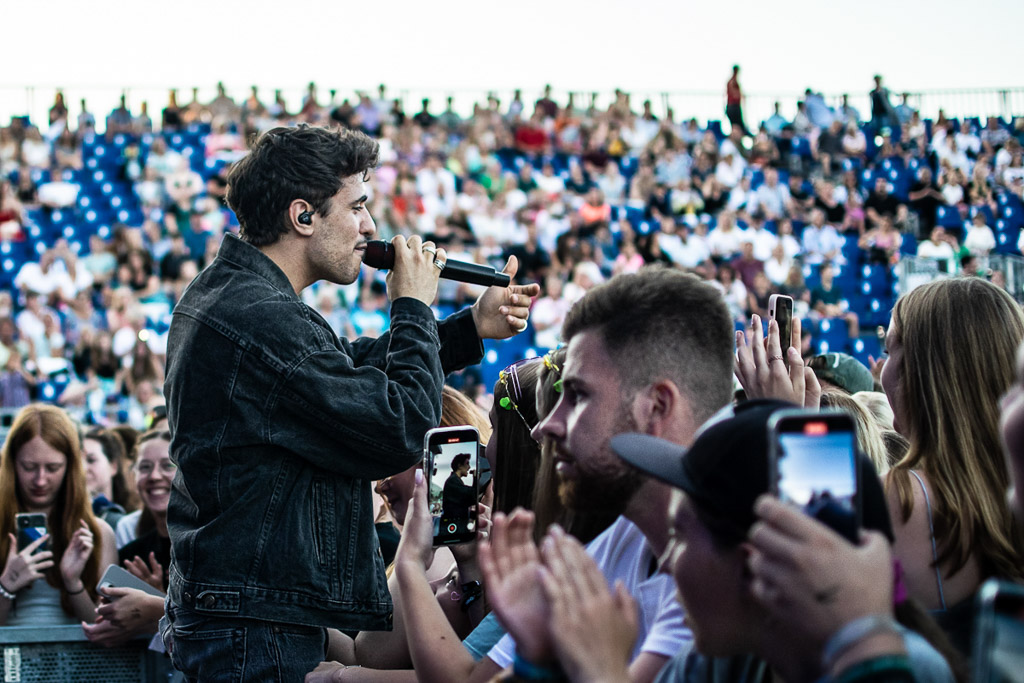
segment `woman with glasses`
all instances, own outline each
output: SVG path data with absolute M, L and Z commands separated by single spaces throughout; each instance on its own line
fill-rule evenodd
M 76 426 L 64 411 L 53 405 L 32 404 L 21 410 L 16 417 L 0 454 L 0 557 L 6 558 L 0 578 L 0 625 L 19 626 L 43 626 L 89 622 L 95 619 L 96 585 L 103 570 L 116 559 L 114 535 L 109 526 L 92 513 Z M 18 513 L 36 513 L 45 521 L 44 534 L 23 548 L 18 547 Z M 33 522 L 32 529 L 43 526 Z
M 176 467 L 169 457 L 169 432 L 152 430 L 142 435 L 135 445 L 133 472 L 143 507 L 137 526 L 136 539 L 121 548 L 118 554 L 123 567 L 160 591 L 165 591 L 170 560 L 170 545 L 167 528 L 167 507 Z M 95 624 L 82 626 L 86 635 L 92 642 L 107 646 L 117 645 L 143 633 L 155 633 L 158 621 L 164 612 L 163 599 L 132 588 L 110 587 L 102 590 L 102 603 L 96 610 L 98 617 Z

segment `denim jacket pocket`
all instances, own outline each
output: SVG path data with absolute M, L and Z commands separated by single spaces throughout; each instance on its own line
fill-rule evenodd
M 333 483 L 323 478 L 314 478 L 312 484 L 310 509 L 311 519 L 311 527 L 313 534 L 312 543 L 316 559 L 319 565 L 326 571 L 331 583 L 332 594 L 337 595 L 337 574 L 335 567 L 337 548 L 335 513 L 336 506 Z

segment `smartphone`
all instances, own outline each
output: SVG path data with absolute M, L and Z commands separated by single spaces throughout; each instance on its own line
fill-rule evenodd
M 984 583 L 978 593 L 976 626 L 974 636 L 973 655 L 974 675 L 973 680 L 977 683 L 1000 683 L 1020 680 L 1020 673 L 1024 664 L 1024 586 L 991 578 Z
M 478 501 L 479 479 L 479 451 L 480 439 L 478 431 L 469 425 L 433 429 L 427 432 L 424 442 L 424 472 L 429 485 L 429 509 L 433 520 L 434 546 L 464 543 L 476 540 L 477 520 L 476 506 Z
M 792 297 L 778 294 L 772 294 L 769 299 L 769 311 L 770 319 L 776 320 L 779 328 L 779 336 L 784 362 L 789 365 L 787 349 L 791 346 L 792 324 L 794 305 Z
M 17 539 L 17 548 L 19 553 L 29 545 L 43 536 L 47 534 L 47 522 L 46 515 L 41 513 L 20 513 L 16 515 Z M 47 550 L 47 543 L 44 542 L 35 552 L 41 552 Z
M 859 530 L 861 526 L 861 503 L 855 422 L 849 414 L 841 411 L 822 411 L 784 410 L 773 415 L 768 425 L 771 460 L 772 491 L 782 500 L 792 502 L 802 507 L 806 513 L 822 522 L 855 544 L 859 542 Z
M 157 597 L 165 597 L 164 593 L 117 565 L 111 564 L 107 568 L 102 577 L 97 585 L 97 589 L 111 587 L 136 589 Z

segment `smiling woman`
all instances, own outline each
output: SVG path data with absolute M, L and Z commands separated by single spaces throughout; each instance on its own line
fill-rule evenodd
M 153 430 L 142 435 L 135 447 L 135 462 L 133 468 L 139 495 L 143 504 L 136 531 L 136 539 L 119 550 L 119 560 L 123 563 L 130 563 L 138 567 L 135 573 L 161 590 L 165 590 L 167 573 L 170 562 L 170 543 L 167 528 L 167 507 L 170 495 L 171 484 L 178 467 L 169 458 L 170 432 Z
M 6 560 L 0 579 L 0 624 L 34 626 L 91 621 L 95 618 L 95 587 L 102 569 L 116 559 L 113 532 L 107 524 L 92 514 L 75 423 L 56 406 L 33 404 L 23 409 L 15 419 L 0 456 L 0 554 Z M 45 516 L 47 535 L 24 547 L 15 538 L 18 513 L 34 513 Z

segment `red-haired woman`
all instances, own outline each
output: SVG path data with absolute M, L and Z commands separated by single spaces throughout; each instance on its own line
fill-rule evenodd
M 63 410 L 52 405 L 31 404 L 18 413 L 0 454 L 0 557 L 7 558 L 0 578 L 0 625 L 35 626 L 91 622 L 95 619 L 96 595 L 95 588 L 103 570 L 117 559 L 113 530 L 92 514 L 76 426 Z M 47 535 L 18 552 L 15 534 L 17 513 L 38 513 L 46 516 Z

